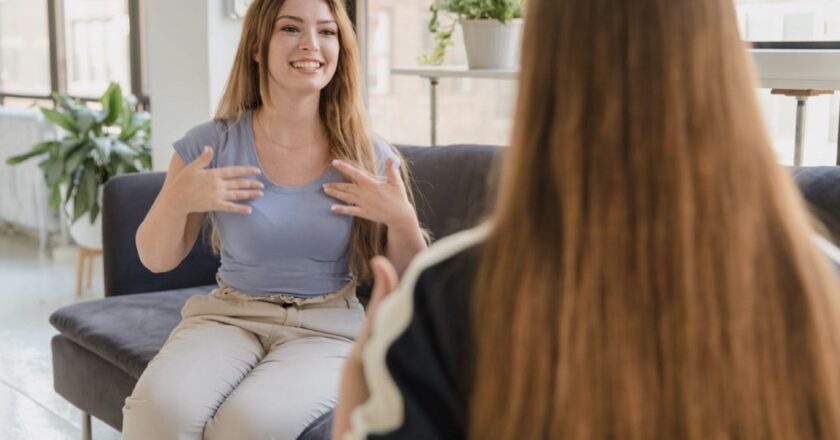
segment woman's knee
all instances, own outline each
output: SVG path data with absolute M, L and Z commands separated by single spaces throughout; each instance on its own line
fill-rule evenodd
M 212 408 L 205 402 L 201 402 L 190 398 L 189 394 L 175 387 L 169 387 L 156 381 L 140 381 L 131 396 L 126 399 L 123 411 L 123 437 L 128 440 L 137 439 L 165 438 L 170 439 L 202 439 L 204 428 L 207 421 L 213 414 Z
M 261 402 L 257 399 L 230 399 L 223 404 L 215 416 L 206 424 L 205 438 L 209 440 L 219 440 L 235 438 L 260 439 L 296 439 L 306 426 L 306 419 L 292 408 L 287 408 L 275 401 L 274 403 Z

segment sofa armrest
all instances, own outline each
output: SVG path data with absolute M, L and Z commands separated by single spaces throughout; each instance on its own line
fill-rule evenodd
M 193 249 L 177 268 L 169 272 L 158 274 L 152 273 L 141 264 L 135 243 L 135 235 L 138 228 L 162 187 L 165 175 L 161 172 L 131 174 L 114 177 L 107 182 L 103 190 L 103 207 L 102 216 L 104 278 L 105 296 L 110 296 L 168 290 L 215 284 L 215 274 L 219 266 L 219 258 L 213 254 L 207 238 L 202 233 Z

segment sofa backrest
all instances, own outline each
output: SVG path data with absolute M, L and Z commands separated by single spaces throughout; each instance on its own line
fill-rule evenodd
M 105 295 L 109 296 L 166 290 L 214 284 L 219 260 L 211 251 L 207 237 L 200 237 L 192 251 L 176 269 L 162 274 L 152 274 L 140 262 L 135 243 L 135 233 L 162 187 L 165 174 L 160 172 L 123 175 L 110 179 L 103 189 L 103 248 Z M 397 146 L 409 165 L 414 181 L 413 190 L 421 223 L 429 229 L 434 240 L 477 224 L 487 209 L 492 192 L 488 184 L 495 160 L 501 153 L 502 148 L 482 145 L 454 145 L 439 147 Z
M 790 168 L 792 175 L 807 203 L 812 214 L 825 228 L 825 232 L 833 238 L 835 243 L 840 243 L 840 166 L 799 166 Z

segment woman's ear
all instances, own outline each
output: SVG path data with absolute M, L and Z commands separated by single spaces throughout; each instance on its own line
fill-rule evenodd
M 252 53 L 252 60 L 259 64 L 260 62 L 260 57 L 259 52 L 255 51 L 253 52 Z

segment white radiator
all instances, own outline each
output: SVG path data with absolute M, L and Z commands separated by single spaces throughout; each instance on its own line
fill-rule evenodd
M 48 242 L 49 234 L 61 230 L 58 214 L 48 209 L 49 190 L 46 185 L 41 169 L 37 165 L 40 160 L 36 158 L 14 166 L 9 166 L 5 162 L 8 157 L 29 151 L 32 146 L 45 140 L 55 139 L 56 130 L 43 117 L 39 111 L 32 109 L 13 109 L 0 106 L 0 221 L 14 225 L 15 227 L 37 232 L 41 250 L 45 250 Z

